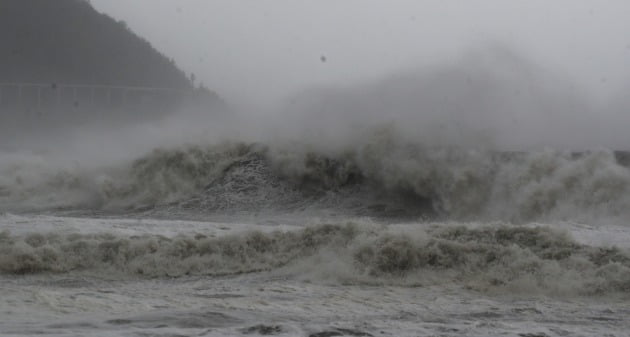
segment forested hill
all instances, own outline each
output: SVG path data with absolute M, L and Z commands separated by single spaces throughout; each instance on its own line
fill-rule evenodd
M 99 13 L 85 0 L 0 0 L 0 82 L 29 82 L 113 85 L 163 87 L 183 89 L 192 88 L 192 84 L 184 72 L 178 69 L 172 60 L 161 54 L 146 41 L 129 30 L 124 22 L 118 22 L 109 16 Z

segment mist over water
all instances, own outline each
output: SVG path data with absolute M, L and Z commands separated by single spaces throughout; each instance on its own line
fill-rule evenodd
M 509 2 L 492 0 L 458 3 L 413 0 L 324 2 L 281 0 L 242 3 L 226 0 L 89 0 L 0 0 L 0 107 L 0 335 L 5 336 L 389 336 L 625 336 L 629 330 L 630 258 L 630 114 L 626 2 L 546 1 Z
M 198 212 L 235 211 L 251 212 L 253 205 L 275 209 L 289 200 L 295 210 L 308 204 L 330 209 L 336 202 L 342 215 L 378 215 L 399 213 L 404 216 L 504 219 L 524 222 L 547 217 L 564 219 L 627 218 L 624 209 L 630 180 L 624 151 L 628 135 L 621 130 L 628 122 L 618 102 L 597 103 L 586 91 L 552 70 L 544 68 L 504 45 L 489 44 L 432 67 L 397 73 L 377 81 L 344 87 L 307 89 L 292 95 L 279 107 L 262 107 L 260 112 L 186 109 L 159 119 L 114 125 L 110 123 L 90 123 L 58 134 L 53 130 L 17 137 L 10 146 L 4 146 L 0 168 L 0 187 L 3 210 L 90 209 L 144 209 L 204 199 L 194 207 Z M 230 190 L 237 181 L 259 192 L 251 194 Z
M 316 134 L 324 132 L 335 140 L 342 135 L 362 127 L 388 123 L 395 126 L 403 136 L 428 145 L 487 148 L 501 150 L 526 150 L 548 148 L 567 150 L 582 150 L 603 147 L 623 150 L 628 141 L 624 133 L 614 126 L 628 124 L 624 116 L 610 109 L 609 103 L 601 104 L 583 88 L 555 70 L 537 64 L 515 51 L 502 45 L 493 44 L 470 51 L 443 64 L 398 72 L 375 82 L 340 88 L 326 88 L 306 90 L 288 100 L 288 118 L 296 120 L 303 128 Z
M 118 125 L 95 118 L 93 122 L 76 123 L 72 115 L 58 116 L 70 128 L 55 126 L 63 132 L 61 136 L 53 130 L 34 130 L 30 134 L 14 135 L 19 144 L 6 138 L 2 148 L 17 149 L 29 147 L 29 139 L 49 138 L 40 141 L 40 151 L 56 151 L 78 143 L 87 149 L 93 141 L 94 147 L 120 153 L 123 158 L 128 146 L 135 153 L 139 147 L 146 152 L 154 144 L 153 148 L 184 143 L 211 142 L 226 140 L 269 142 L 275 140 L 300 141 L 329 147 L 328 142 L 336 144 L 353 142 L 358 135 L 368 129 L 385 126 L 396 128 L 398 135 L 411 141 L 427 145 L 522 151 L 547 148 L 576 151 L 605 148 L 624 151 L 629 141 L 623 128 L 629 121 L 623 112 L 628 108 L 623 94 L 612 95 L 612 99 L 602 102 L 593 94 L 560 72 L 530 60 L 526 54 L 500 43 L 488 43 L 446 60 L 415 69 L 405 69 L 371 81 L 340 86 L 303 88 L 291 93 L 279 104 L 258 107 L 249 111 L 219 111 L 215 109 L 187 109 L 153 120 L 144 113 L 144 117 Z M 122 137 L 124 141 L 125 146 L 115 143 Z M 95 139 L 83 145 L 91 137 Z M 122 120 L 125 116 L 113 117 Z M 75 152 L 73 147 L 66 152 Z
M 430 67 L 398 72 L 374 81 L 347 86 L 308 88 L 292 94 L 278 106 L 261 106 L 257 111 L 187 108 L 159 118 L 102 123 L 88 120 L 75 127 L 30 128 L 23 134 L 11 133 L 0 146 L 0 276 L 9 284 L 4 296 L 21 304 L 26 312 L 58 313 L 84 306 L 89 314 L 73 323 L 43 327 L 64 333 L 91 331 L 172 331 L 182 335 L 204 335 L 195 329 L 208 326 L 225 335 L 246 331 L 330 331 L 356 336 L 368 331 L 417 331 L 417 317 L 407 330 L 397 326 L 408 322 L 399 306 L 416 313 L 429 300 L 454 298 L 451 308 L 473 310 L 462 298 L 497 302 L 480 313 L 449 314 L 449 309 L 422 309 L 449 319 L 426 331 L 460 331 L 452 327 L 472 320 L 526 322 L 537 320 L 522 313 L 542 314 L 538 308 L 515 308 L 510 298 L 545 298 L 545 320 L 540 325 L 500 329 L 529 332 L 575 318 L 562 316 L 572 304 L 593 331 L 624 330 L 623 318 L 613 327 L 582 304 L 618 296 L 625 299 L 630 288 L 630 253 L 627 246 L 630 196 L 630 159 L 624 98 L 602 102 L 566 78 L 501 45 L 490 45 Z M 383 314 L 384 329 L 343 328 L 377 309 Z M 625 304 L 606 303 L 601 315 L 625 317 Z M 252 325 L 252 312 L 269 313 L 266 319 L 278 326 Z M 15 331 L 31 331 L 30 323 L 15 323 Z M 93 302 L 78 305 L 76 290 Z M 332 328 L 330 315 L 348 320 Z M 314 298 L 326 298 L 320 308 L 311 304 Z M 329 303 L 336 295 L 342 298 L 336 308 Z M 325 318 L 313 324 L 312 311 Z M 493 311 L 497 308 L 510 313 L 501 317 Z M 500 330 L 493 325 L 481 336 Z M 284 312 L 269 311 L 268 302 Z M 365 299 L 358 298 L 360 291 L 370 292 Z M 147 315 L 130 314 L 131 307 Z M 33 288 L 34 296 L 19 293 Z M 420 297 L 410 304 L 409 293 Z

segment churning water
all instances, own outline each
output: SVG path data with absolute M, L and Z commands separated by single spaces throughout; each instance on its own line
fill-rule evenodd
M 390 127 L 373 129 L 361 141 L 331 150 L 304 143 L 278 144 L 224 142 L 159 148 L 133 160 L 90 168 L 46 161 L 44 155 L 3 154 L 0 170 L 0 280 L 1 306 L 0 331 L 2 335 L 107 336 L 196 336 L 237 335 L 365 336 L 398 335 L 486 336 L 503 334 L 527 336 L 622 335 L 628 328 L 627 294 L 630 289 L 629 227 L 630 175 L 627 153 L 602 150 L 576 153 L 547 150 L 523 152 L 428 146 L 401 140 Z

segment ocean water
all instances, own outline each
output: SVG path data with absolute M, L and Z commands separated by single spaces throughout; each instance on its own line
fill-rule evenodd
M 52 162 L 46 154 L 6 152 L 0 158 L 0 336 L 13 336 L 399 336 L 627 336 L 630 329 L 630 173 L 627 154 L 603 149 L 581 153 L 549 150 L 514 152 L 428 146 L 404 142 L 385 132 L 377 132 L 357 145 L 326 150 L 307 144 L 275 144 L 228 142 L 161 147 L 128 161 L 87 167 L 75 162 Z

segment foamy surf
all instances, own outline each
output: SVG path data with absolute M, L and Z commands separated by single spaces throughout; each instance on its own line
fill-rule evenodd
M 79 231 L 60 228 L 52 232 L 38 231 L 16 235 L 5 229 L 0 238 L 1 243 L 0 273 L 11 275 L 51 273 L 55 274 L 80 273 L 139 278 L 178 277 L 189 275 L 219 276 L 261 272 L 277 272 L 292 278 L 348 284 L 418 286 L 451 283 L 483 291 L 513 291 L 584 295 L 626 292 L 630 286 L 630 255 L 625 248 L 586 245 L 578 242 L 570 236 L 569 231 L 554 229 L 548 226 L 472 225 L 458 223 L 420 223 L 404 226 L 387 226 L 370 222 L 350 221 L 345 223 L 308 225 L 304 227 L 237 226 L 195 223 L 169 223 L 169 229 L 155 232 L 160 227 L 141 221 L 115 221 L 109 220 L 86 226 Z
M 438 148 L 407 141 L 397 136 L 393 128 L 370 130 L 361 141 L 342 145 L 333 150 L 313 144 L 271 144 L 228 142 L 209 145 L 191 145 L 155 150 L 130 162 L 119 162 L 106 167 L 83 167 L 75 163 L 68 165 L 46 165 L 45 157 L 5 157 L 0 167 L 0 209 L 15 212 L 86 211 L 112 215 L 139 213 L 151 217 L 190 217 L 196 214 L 202 217 L 237 214 L 303 214 L 329 216 L 373 217 L 387 220 L 444 219 L 463 221 L 506 221 L 520 223 L 536 221 L 578 221 L 586 223 L 626 223 L 630 216 L 626 206 L 630 201 L 630 172 L 627 152 L 604 150 L 565 152 L 550 150 L 523 152 L 495 151 L 459 148 Z
M 627 328 L 628 246 L 630 231 L 625 226 L 591 227 L 573 223 L 515 225 L 478 223 L 428 223 L 384 224 L 359 219 L 337 224 L 267 225 L 138 219 L 88 219 L 4 214 L 0 219 L 3 232 L 0 271 L 2 299 L 0 333 L 11 337 L 38 334 L 61 336 L 156 335 L 208 336 L 256 335 L 341 336 L 413 336 L 417 333 L 468 336 L 544 334 L 550 336 L 573 334 L 592 336 L 609 333 L 622 335 Z M 612 247 L 614 243 L 626 242 L 626 246 Z
M 628 327 L 626 305 L 630 288 L 630 230 L 627 225 L 630 178 L 626 153 L 603 149 L 579 152 L 546 150 L 522 152 L 427 146 L 401 138 L 390 127 L 372 129 L 361 138 L 329 149 L 316 144 L 231 142 L 163 147 L 130 160 L 87 167 L 75 162 L 46 160 L 53 154 L 3 155 L 0 170 L 0 294 L 6 303 L 1 304 L 0 335 L 188 336 L 278 335 L 283 336 L 414 336 L 420 334 L 454 336 L 482 336 L 493 335 L 548 336 L 622 334 Z

